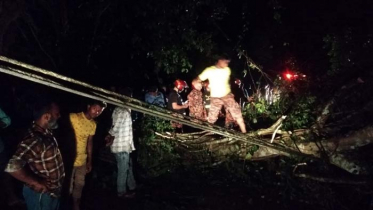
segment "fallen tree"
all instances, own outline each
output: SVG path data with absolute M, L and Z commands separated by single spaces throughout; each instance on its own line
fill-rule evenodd
M 1 67 L 0 71 L 9 74 L 89 98 L 106 101 L 115 105 L 130 108 L 137 111 L 167 120 L 171 120 L 197 128 L 205 130 L 204 132 L 181 134 L 164 133 L 153 130 L 158 137 L 152 140 L 152 144 L 162 143 L 165 139 L 174 140 L 176 148 L 185 153 L 192 154 L 196 157 L 206 157 L 197 154 L 206 154 L 206 151 L 217 162 L 223 161 L 228 156 L 234 155 L 238 156 L 242 159 L 257 160 L 266 159 L 277 156 L 299 156 L 311 159 L 324 159 L 328 162 L 349 172 L 355 174 L 361 174 L 365 173 L 363 166 L 343 153 L 346 151 L 350 151 L 365 145 L 370 144 L 373 139 L 373 128 L 369 126 L 364 127 L 346 136 L 334 137 L 323 139 L 331 129 L 336 134 L 341 126 L 339 124 L 332 126 L 326 123 L 332 115 L 337 99 L 356 86 L 356 82 L 352 82 L 351 85 L 341 88 L 333 98 L 324 105 L 314 125 L 307 129 L 297 129 L 292 131 L 282 130 L 280 128 L 286 120 L 284 116 L 279 119 L 271 126 L 265 129 L 261 129 L 244 134 L 229 130 L 187 117 L 176 115 L 168 111 L 144 103 L 140 101 L 117 94 L 55 73 L 26 64 L 0 56 L 3 61 L 23 68 L 22 70 L 10 67 Z M 358 117 L 360 112 L 352 112 L 351 119 Z M 372 103 L 368 102 L 363 110 L 368 110 Z M 36 72 L 40 75 L 32 73 L 27 73 L 25 70 Z M 58 82 L 54 80 L 58 78 Z
M 259 139 L 264 142 L 282 146 L 295 150 L 312 158 L 317 158 L 340 168 L 352 174 L 364 174 L 368 173 L 363 162 L 362 164 L 355 156 L 350 155 L 360 148 L 373 143 L 373 127 L 370 123 L 369 119 L 371 115 L 370 111 L 373 103 L 368 99 L 357 109 L 351 109 L 350 112 L 345 114 L 346 117 L 341 117 L 342 114 L 335 112 L 341 100 L 345 100 L 350 96 L 355 94 L 356 88 L 362 88 L 361 85 L 367 85 L 359 78 L 338 89 L 332 98 L 325 102 L 318 110 L 318 115 L 315 119 L 314 124 L 307 128 L 289 131 L 285 129 L 282 130 L 283 123 L 287 120 L 284 116 L 279 119 L 271 126 L 267 128 L 249 132 L 247 136 Z M 243 160 L 258 161 L 280 156 L 290 156 L 292 155 L 267 147 L 262 147 L 237 139 L 224 137 L 208 132 L 184 133 L 169 133 L 155 132 L 156 136 L 154 143 L 167 139 L 174 142 L 176 148 L 184 153 L 192 154 L 196 161 L 204 162 L 206 157 L 205 152 L 207 151 L 214 162 L 224 161 L 228 157 L 233 155 L 238 157 Z
M 171 134 L 159 133 L 155 132 L 159 140 L 167 139 L 175 141 L 178 148 L 186 152 L 195 154 L 198 153 L 204 153 L 207 151 L 214 157 L 216 161 L 222 160 L 227 156 L 232 155 L 236 155 L 243 159 L 255 161 L 256 160 L 261 160 L 279 156 L 288 156 L 288 154 L 266 147 L 259 147 L 256 151 L 251 150 L 254 145 L 235 139 L 219 136 L 209 132 L 188 133 L 186 134 L 177 133 Z M 327 158 L 330 163 L 347 171 L 354 174 L 360 174 L 364 173 L 363 167 L 347 156 L 342 153 L 346 151 L 350 151 L 369 144 L 373 143 L 373 125 L 354 132 L 354 133 L 346 137 L 334 138 L 326 140 L 316 141 L 302 141 L 292 142 L 294 149 L 298 149 L 300 152 L 321 158 Z M 297 130 L 294 134 L 290 134 L 285 131 L 278 130 L 276 140 L 274 141 L 279 142 L 285 139 L 290 143 L 290 137 L 294 138 L 295 136 L 299 137 L 300 134 L 306 134 L 306 131 L 302 130 Z M 262 137 L 262 141 L 270 142 L 271 139 L 264 135 Z M 251 135 L 257 135 L 256 131 L 248 134 Z

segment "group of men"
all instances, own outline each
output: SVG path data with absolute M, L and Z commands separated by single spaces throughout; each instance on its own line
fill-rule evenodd
M 184 90 L 186 83 L 181 80 L 175 80 L 174 87 L 171 91 L 168 98 L 168 107 L 169 109 L 179 113 L 184 114 L 185 110 L 189 108 L 189 115 L 197 119 L 206 121 L 213 124 L 218 120 L 219 114 L 223 106 L 224 106 L 226 112 L 226 116 L 231 116 L 233 121 L 238 125 L 242 133 L 246 133 L 246 127 L 242 115 L 240 105 L 235 101 L 234 96 L 231 92 L 229 81 L 231 75 L 231 71 L 229 67 L 230 58 L 225 55 L 217 57 L 215 65 L 207 68 L 195 79 L 192 82 L 193 90 L 189 93 L 187 101 L 183 102 L 180 92 Z M 203 87 L 202 81 L 208 81 L 208 86 L 205 84 L 206 90 L 210 92 L 210 106 L 207 114 L 203 100 L 203 95 L 201 91 Z M 179 123 L 172 123 L 173 127 L 180 128 L 182 127 Z
M 57 140 L 53 134 L 53 130 L 57 129 L 60 116 L 60 110 L 58 104 L 48 101 L 35 105 L 33 114 L 34 120 L 31 125 L 26 134 L 18 145 L 15 152 L 6 164 L 5 169 L 10 175 L 24 183 L 23 194 L 28 210 L 55 210 L 60 208 L 60 199 L 63 193 L 63 186 L 69 186 L 69 199 L 65 200 L 72 200 L 71 205 L 67 205 L 65 209 L 72 209 L 76 210 L 80 209 L 80 203 L 86 175 L 92 171 L 92 152 L 93 138 L 95 134 L 97 125 L 94 119 L 98 117 L 104 110 L 107 106 L 105 102 L 95 101 L 87 105 L 87 109 L 81 113 L 69 113 L 69 120 L 75 136 L 75 147 L 63 154 L 59 145 Z M 134 147 L 132 129 L 131 110 L 125 108 L 117 107 L 112 113 L 113 124 L 105 139 L 107 147 L 109 146 L 117 161 L 118 172 L 117 183 L 117 189 L 118 197 L 133 197 L 136 184 L 132 171 L 132 163 L 128 155 L 135 149 Z M 64 156 L 69 156 L 74 150 L 75 154 L 72 168 L 68 168 Z M 2 118 L 0 124 L 4 127 L 9 124 L 7 120 Z M 131 96 L 130 88 L 122 94 Z
M 246 127 L 242 115 L 241 108 L 247 100 L 249 103 L 252 99 L 244 88 L 240 80 L 236 79 L 235 84 L 239 90 L 235 97 L 231 92 L 231 88 L 229 83 L 231 74 L 229 66 L 230 58 L 224 54 L 217 57 L 214 65 L 207 68 L 196 78 L 192 82 L 192 91 L 187 95 L 188 100 L 184 101 L 181 93 L 189 86 L 185 81 L 179 79 L 174 82 L 174 86 L 170 91 L 167 97 L 164 97 L 163 93 L 158 91 L 158 87 L 154 86 L 150 87 L 148 91 L 145 95 L 145 102 L 154 105 L 167 108 L 177 113 L 185 115 L 188 108 L 189 110 L 189 116 L 203 121 L 207 121 L 210 123 L 215 123 L 221 114 L 222 107 L 224 107 L 225 115 L 225 126 L 230 128 L 237 124 L 242 132 L 246 134 Z M 171 125 L 178 131 L 183 132 L 183 126 L 179 123 L 171 122 Z M 237 103 L 235 98 L 237 98 L 240 104 Z
M 59 208 L 62 191 L 63 183 L 69 183 L 69 193 L 72 199 L 72 209 L 79 210 L 86 174 L 92 171 L 92 147 L 97 125 L 94 120 L 103 112 L 107 105 L 103 102 L 95 101 L 88 105 L 84 112 L 69 114 L 69 120 L 75 136 L 75 154 L 72 168 L 68 169 L 64 163 L 64 154 L 61 154 L 60 147 L 52 131 L 58 127 L 58 120 L 60 116 L 59 106 L 53 102 L 39 103 L 34 110 L 34 121 L 24 137 L 17 147 L 16 151 L 6 165 L 5 171 L 24 183 L 23 193 L 28 209 L 37 210 L 54 210 Z M 188 108 L 191 117 L 211 123 L 216 123 L 222 106 L 226 109 L 240 128 L 242 133 L 247 133 L 240 106 L 235 100 L 230 88 L 229 82 L 231 71 L 228 66 L 230 61 L 228 57 L 223 55 L 217 58 L 215 65 L 207 68 L 192 82 L 193 89 L 188 96 L 188 101 L 183 102 L 180 93 L 187 84 L 183 81 L 177 80 L 168 97 L 167 107 L 175 112 L 182 113 Z M 118 168 L 117 191 L 119 197 L 132 197 L 136 184 L 133 174 L 130 153 L 135 150 L 133 139 L 131 109 L 116 107 L 112 114 L 112 126 L 105 139 L 116 159 Z M 210 83 L 207 88 L 210 93 L 210 107 L 208 113 L 205 108 L 201 91 L 206 80 Z M 146 101 L 151 101 L 156 105 L 162 105 L 163 97 L 159 97 L 157 89 L 153 88 L 146 97 Z M 119 90 L 121 94 L 132 97 L 131 89 L 124 88 Z M 6 118 L 1 118 L 0 123 L 1 127 L 6 127 L 9 123 Z M 174 123 L 174 127 L 181 128 L 180 124 Z M 3 148 L 0 139 L 0 155 Z

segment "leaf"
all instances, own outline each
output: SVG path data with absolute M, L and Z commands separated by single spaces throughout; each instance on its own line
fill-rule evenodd
M 253 157 L 252 156 L 250 153 L 249 151 L 245 157 L 245 160 L 249 160 Z

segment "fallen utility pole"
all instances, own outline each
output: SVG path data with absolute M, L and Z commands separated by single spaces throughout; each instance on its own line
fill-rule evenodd
M 0 55 L 0 61 L 7 64 L 0 64 L 0 72 L 27 80 L 61 90 L 92 99 L 104 101 L 108 103 L 116 106 L 128 108 L 145 114 L 176 122 L 196 128 L 204 130 L 230 138 L 240 140 L 240 141 L 265 147 L 278 151 L 285 155 L 289 155 L 302 156 L 312 158 L 317 158 L 317 157 L 305 154 L 293 149 L 261 140 L 254 135 L 243 134 L 232 130 L 230 130 L 185 116 L 170 111 L 123 95 L 80 81 L 37 67 L 12 59 Z M 69 86 L 77 86 L 74 88 Z

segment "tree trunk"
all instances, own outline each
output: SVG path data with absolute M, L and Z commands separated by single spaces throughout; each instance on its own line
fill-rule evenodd
M 251 154 L 250 155 L 253 145 L 237 140 L 223 137 L 207 132 L 201 132 L 197 133 L 179 134 L 172 135 L 156 133 L 159 137 L 173 140 L 177 142 L 178 148 L 195 155 L 198 159 L 198 155 L 208 151 L 215 161 L 220 161 L 231 155 L 238 155 L 240 158 L 253 161 L 266 159 L 278 156 L 288 156 L 287 153 L 267 147 L 261 147 Z M 369 144 L 373 142 L 373 126 L 370 126 L 357 131 L 345 137 L 339 137 L 327 140 L 310 142 L 303 141 L 293 142 L 293 147 L 299 149 L 300 152 L 319 158 L 328 158 L 329 163 L 354 174 L 360 174 L 364 173 L 363 167 L 358 164 L 355 160 L 351 159 L 346 155 L 343 152 L 352 150 Z M 285 134 L 287 133 L 278 129 L 277 133 Z M 268 134 L 269 130 L 256 133 Z M 271 141 L 267 138 L 263 138 L 263 141 Z M 297 133 L 303 133 L 306 131 L 302 130 Z M 278 142 L 281 138 L 278 138 L 274 141 Z M 251 133 L 248 135 L 255 135 L 257 134 Z

